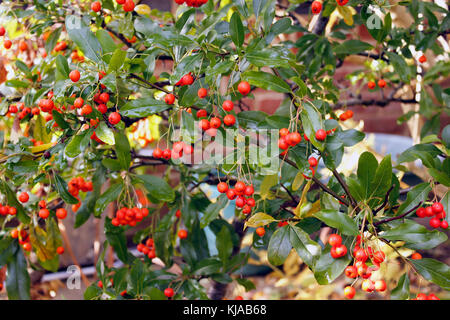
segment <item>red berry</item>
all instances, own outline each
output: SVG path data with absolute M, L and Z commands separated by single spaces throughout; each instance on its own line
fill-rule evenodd
M 368 258 L 367 254 L 364 249 L 360 248 L 355 254 L 355 259 L 361 261 L 365 262 Z
M 229 112 L 233 110 L 234 106 L 233 102 L 229 100 L 225 100 L 222 105 L 222 107 L 225 111 Z
M 357 268 L 354 266 L 347 266 L 345 270 L 345 275 L 350 278 L 356 278 L 358 275 Z
M 341 245 L 342 241 L 342 237 L 340 235 L 336 234 L 331 234 L 328 239 L 328 243 L 333 247 L 340 245 Z
M 27 192 L 22 192 L 19 196 L 18 198 L 20 202 L 24 203 L 28 202 L 29 198 L 29 196 Z
M 317 130 L 315 137 L 316 137 L 316 140 L 320 141 L 324 141 L 326 139 L 326 135 L 327 135 L 325 130 L 321 129 Z
M 249 94 L 251 88 L 249 83 L 245 81 L 243 81 L 239 83 L 238 87 L 238 91 L 244 96 Z
M 373 258 L 372 259 L 374 263 L 378 264 L 382 263 L 385 259 L 385 253 L 382 251 L 377 251 L 373 254 Z
M 221 119 L 217 117 L 213 117 L 210 122 L 210 124 L 212 128 L 216 128 L 216 129 L 220 127 L 221 125 Z
M 378 86 L 381 88 L 384 88 L 386 85 L 386 81 L 384 79 L 380 79 L 378 82 Z
M 109 100 L 110 97 L 108 93 L 101 93 L 99 96 L 99 100 L 106 104 Z
M 199 128 L 203 130 L 204 131 L 205 131 L 211 128 L 210 123 L 207 119 L 201 119 L 199 123 Z
M 67 216 L 67 210 L 63 208 L 58 208 L 56 211 L 56 215 L 58 219 L 65 219 Z
M 118 124 L 121 120 L 121 115 L 117 112 L 113 112 L 109 115 L 108 120 L 112 125 L 114 125 Z
M 368 87 L 369 89 L 373 89 L 377 86 L 376 85 L 374 81 L 369 81 L 368 83 Z
M 101 9 L 101 3 L 98 1 L 96 1 L 92 3 L 91 6 L 92 11 L 97 12 L 99 12 Z
M 60 246 L 61 247 L 57 247 L 56 251 L 58 255 L 59 254 L 60 255 L 64 253 L 65 249 L 64 251 L 64 247 Z
M 229 200 L 234 200 L 237 196 L 237 195 L 234 189 L 229 189 L 226 193 L 227 196 Z
M 356 291 L 353 287 L 349 286 L 347 286 L 346 288 L 345 286 L 344 292 L 344 296 L 349 299 L 353 299 L 353 298 L 355 295 Z
M 416 252 L 411 255 L 411 259 L 415 260 L 419 260 L 422 259 L 422 255 L 419 253 Z
M 234 187 L 236 192 L 240 194 L 244 192 L 246 186 L 245 185 L 242 181 L 238 181 L 235 185 L 235 187 Z
M 425 55 L 421 55 L 423 56 L 420 56 L 419 61 L 421 63 L 423 63 L 427 61 L 427 59 Z
M 2 26 L 0 26 L 0 36 L 4 36 L 6 32 L 5 28 Z
M 107 111 L 107 106 L 104 104 L 100 104 L 97 106 L 97 110 L 102 114 L 105 114 Z
M 220 182 L 217 186 L 218 191 L 221 193 L 226 193 L 228 191 L 228 187 L 227 183 L 223 182 Z
M 69 73 L 69 77 L 72 81 L 73 82 L 78 82 L 80 78 L 80 72 L 77 70 L 73 70 Z
M 164 295 L 169 298 L 173 297 L 174 295 L 174 290 L 171 288 L 166 288 L 164 291 Z
M 385 281 L 383 280 L 379 280 L 375 281 L 374 287 L 376 291 L 380 292 L 384 292 L 386 290 L 387 286 Z
M 427 300 L 441 300 L 434 294 L 432 293 L 427 296 Z
M 131 0 L 126 0 L 124 4 L 123 3 L 123 8 L 125 12 L 130 12 L 134 10 L 135 5 L 133 1 Z
M 427 207 L 425 209 L 425 214 L 427 217 L 431 217 L 435 215 L 434 211 L 433 211 L 431 206 Z
M 157 159 L 161 158 L 163 154 L 163 151 L 159 148 L 155 148 L 153 152 L 153 157 Z
M 236 120 L 234 116 L 235 115 L 229 114 L 225 116 L 223 120 L 225 125 L 228 126 L 233 126 L 235 124 Z
M 84 99 L 80 97 L 76 98 L 73 105 L 74 105 L 74 107 L 78 109 L 82 107 L 84 103 Z
M 42 217 L 40 218 L 45 219 L 49 217 L 50 213 L 48 209 L 42 209 L 40 210 L 39 211 L 39 217 Z
M 336 246 L 335 251 L 338 256 L 338 257 L 342 257 L 346 255 L 348 250 L 346 246 L 342 244 L 338 246 Z
M 437 218 L 432 218 L 431 220 L 430 218 L 429 225 L 434 228 L 439 228 L 441 225 L 441 221 Z
M 425 209 L 421 207 L 422 208 L 418 208 L 416 212 L 416 215 L 421 218 L 424 218 L 426 216 Z
M 194 82 L 194 78 L 189 74 L 187 74 L 183 76 L 181 80 L 183 86 L 184 85 L 190 85 Z
M 175 102 L 175 96 L 172 94 L 167 94 L 164 99 L 165 103 L 171 105 Z
M 249 196 L 253 195 L 254 191 L 254 190 L 253 186 L 249 185 L 251 186 L 247 186 L 244 190 L 244 194 L 247 196 Z
M 178 236 L 180 239 L 184 239 L 187 238 L 188 234 L 188 232 L 186 230 L 182 229 L 178 231 Z
M 261 237 L 263 237 L 265 235 L 265 231 L 264 227 L 258 227 L 256 230 L 257 235 Z
M 440 227 L 443 229 L 447 229 L 449 225 L 447 221 L 446 220 L 442 220 L 440 224 Z
M 320 1 L 314 0 L 316 1 L 313 1 L 311 8 L 313 14 L 319 14 L 321 12 L 322 8 L 322 3 Z
M 10 49 L 12 45 L 12 44 L 11 40 L 7 39 L 9 40 L 5 40 L 4 43 L 4 48 L 6 49 Z
M 203 88 L 200 88 L 198 91 L 198 97 L 201 99 L 205 98 L 207 95 L 208 94 L 207 89 Z
M 197 118 L 207 117 L 207 111 L 203 109 L 201 109 L 197 111 L 196 114 Z
M 431 206 L 434 213 L 436 214 L 441 213 L 444 209 L 443 205 L 440 202 L 436 202 Z
M 311 167 L 316 167 L 318 163 L 318 160 L 316 158 L 312 157 L 308 159 L 308 161 Z

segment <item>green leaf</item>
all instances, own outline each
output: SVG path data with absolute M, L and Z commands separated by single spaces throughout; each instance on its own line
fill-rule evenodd
M 173 188 L 164 180 L 158 177 L 151 175 L 137 175 L 136 177 L 141 181 L 146 189 L 152 197 L 165 202 L 172 202 L 175 198 L 175 194 Z
M 118 200 L 118 198 L 123 188 L 124 187 L 122 182 L 119 182 L 112 185 L 102 194 L 101 195 L 96 202 L 94 210 L 94 214 L 97 218 L 98 217 L 103 213 L 107 206 L 109 204 L 114 201 Z
M 93 130 L 87 130 L 81 133 L 82 134 L 72 136 L 70 142 L 66 145 L 65 150 L 65 155 L 71 158 L 75 158 L 75 157 L 79 156 L 84 149 L 82 146 L 86 146 L 89 141 L 92 134 Z
M 101 58 L 103 53 L 101 44 L 95 36 L 91 31 L 89 26 L 87 26 L 81 18 L 73 15 L 66 17 L 65 22 L 66 29 L 69 37 L 81 50 L 87 58 L 95 62 L 100 64 L 102 59 Z
M 239 13 L 235 12 L 232 16 L 230 20 L 229 32 L 232 40 L 233 42 L 237 47 L 241 47 L 243 45 L 245 36 L 244 29 Z
M 61 113 L 55 110 L 52 110 L 52 112 L 53 118 L 60 128 L 64 130 L 71 127 L 70 126 L 69 123 L 66 122 Z
M 433 168 L 430 168 L 428 171 L 431 176 L 438 182 L 445 186 L 450 187 L 450 175 L 448 172 L 446 173 L 443 172 Z
M 114 249 L 114 251 L 119 259 L 126 264 L 130 262 L 133 257 L 128 251 L 127 246 L 127 240 L 123 228 L 120 228 L 112 226 L 110 218 L 105 218 L 105 235 L 108 242 Z
M 410 296 L 410 282 L 407 272 L 400 277 L 400 278 L 396 287 L 391 291 L 391 295 L 390 296 L 391 300 L 408 300 Z
M 330 253 L 331 246 L 327 244 L 321 255 L 317 261 L 315 267 L 314 272 L 314 276 L 317 281 L 320 285 L 324 285 L 328 284 L 332 282 L 340 275 L 341 275 L 345 268 L 348 266 L 352 259 L 349 251 L 346 256 L 336 259 L 333 258 Z M 350 248 L 351 242 L 352 244 L 353 237 L 343 238 L 343 244 L 345 244 L 347 248 Z
M 242 111 L 237 114 L 238 119 L 240 126 L 250 128 L 256 128 L 258 124 L 259 123 L 265 120 L 267 116 L 267 114 L 261 111 Z
M 419 250 L 431 249 L 446 241 L 448 237 L 443 233 L 436 230 L 431 231 L 419 224 L 411 220 L 407 220 L 396 227 L 395 227 L 386 231 L 382 234 L 382 237 L 389 240 L 405 241 L 405 246 L 412 249 Z
M 133 293 L 138 297 L 142 295 L 144 291 L 144 284 L 146 273 L 146 271 L 144 265 L 140 259 L 135 259 L 131 268 L 130 273 L 130 286 Z
M 54 180 L 54 185 L 56 190 L 60 196 L 63 201 L 69 204 L 75 204 L 79 203 L 79 200 L 77 199 L 69 193 L 66 181 L 59 175 L 55 173 Z
M 96 37 L 100 43 L 103 50 L 103 59 L 106 63 L 110 63 L 112 53 L 117 49 L 117 46 L 114 41 L 109 32 L 103 29 L 99 29 L 96 33 Z
M 62 55 L 58 55 L 56 59 L 56 67 L 60 74 L 66 79 L 70 78 L 69 77 L 70 70 L 66 57 Z
M 216 239 L 216 246 L 218 251 L 218 255 L 219 257 L 224 263 L 225 265 L 232 253 L 233 245 L 233 243 L 231 239 L 231 235 L 229 229 L 225 226 L 223 226 L 220 232 L 217 234 Z
M 290 233 L 290 242 L 293 247 L 303 261 L 305 263 L 312 269 L 313 269 L 317 260 L 320 256 L 321 252 L 321 248 L 319 244 L 311 239 L 309 235 L 304 231 L 298 227 L 290 225 L 288 226 Z
M 390 64 L 393 66 L 395 70 L 401 81 L 405 82 L 409 82 L 410 74 L 410 70 L 406 62 L 402 57 L 397 54 L 393 52 L 386 52 L 387 57 L 388 56 Z
M 117 72 L 122 66 L 126 57 L 127 52 L 118 48 L 114 51 L 114 52 L 110 60 L 107 73 L 113 72 Z
M 429 258 L 424 258 L 419 260 L 411 260 L 416 270 L 427 280 L 438 285 L 445 290 L 450 290 L 450 267 L 446 264 L 436 260 Z
M 425 166 L 429 168 L 434 167 L 434 159 L 438 155 L 442 153 L 438 148 L 431 144 L 416 144 L 406 150 L 398 156 L 397 161 L 399 163 L 408 162 L 412 162 L 418 159 L 420 159 Z
M 369 206 L 373 207 L 379 204 L 383 201 L 385 195 L 392 185 L 392 169 L 391 156 L 387 154 L 380 163 L 376 170 L 375 175 L 372 182 L 370 186 L 370 198 L 373 198 L 369 202 Z
M 306 134 L 311 142 L 315 147 L 321 151 L 325 150 L 324 149 L 324 143 L 316 140 L 315 135 L 318 129 L 323 129 L 323 122 L 321 114 L 317 108 L 314 104 L 309 102 L 305 102 L 302 106 L 303 106 L 302 110 L 300 114 L 301 119 L 305 134 Z
M 292 249 L 292 245 L 290 241 L 290 229 L 283 227 L 275 231 L 270 239 L 268 246 L 268 254 L 267 252 L 269 262 L 273 265 L 276 266 L 283 264 Z
M 397 216 L 402 214 L 412 209 L 417 206 L 420 202 L 424 202 L 427 198 L 430 191 L 431 191 L 431 187 L 429 183 L 422 183 L 417 185 L 410 191 L 409 191 L 407 195 L 407 199 L 402 203 L 398 209 L 396 214 Z
M 8 295 L 8 300 L 30 300 L 30 278 L 27 269 L 27 262 L 25 258 L 24 254 L 18 246 L 13 257 L 9 262 L 7 266 L 7 271 L 8 275 L 6 279 L 6 288 Z
M 289 63 L 285 56 L 282 56 L 278 51 L 265 49 L 267 50 L 261 50 L 248 52 L 245 57 L 252 64 L 259 67 L 289 67 Z
M 164 101 L 156 100 L 152 98 L 141 98 L 139 99 L 132 100 L 125 104 L 120 110 L 120 114 L 127 117 L 134 118 L 143 118 L 166 110 L 171 108 L 171 106 L 166 104 Z
M 247 81 L 252 85 L 268 90 L 274 91 L 282 93 L 288 93 L 291 91 L 289 85 L 283 80 L 275 75 L 266 72 L 258 71 L 248 71 L 242 75 L 242 78 Z
M 323 210 L 314 214 L 314 216 L 322 221 L 329 226 L 337 229 L 344 234 L 356 236 L 359 232 L 358 227 L 355 221 L 345 213 L 335 210 Z
M 446 147 L 450 149 L 450 125 L 446 125 L 442 131 L 442 139 L 445 144 Z
M 217 199 L 215 203 L 213 203 L 209 204 L 207 208 L 205 210 L 204 214 L 201 218 L 200 223 L 200 228 L 204 228 L 209 225 L 211 221 L 215 220 L 218 216 L 221 210 L 225 208 L 226 207 L 228 203 L 228 199 L 226 195 L 222 193 Z
M 114 145 L 115 144 L 114 133 L 111 128 L 109 128 L 105 122 L 101 122 L 95 130 L 96 136 L 101 140 L 107 144 L 112 145 Z
M 369 152 L 364 152 L 360 157 L 358 162 L 358 166 L 357 173 L 358 179 L 363 191 L 363 199 L 367 199 L 371 191 L 370 186 L 374 178 L 376 170 L 378 166 L 378 162 L 373 154 Z
M 364 51 L 368 51 L 372 49 L 374 47 L 368 43 L 358 40 L 348 40 L 336 46 L 333 50 L 335 54 L 346 54 L 344 55 L 352 54 L 356 54 Z
M 116 131 L 114 135 L 115 137 L 115 146 L 117 158 L 118 159 L 122 169 L 127 171 L 130 166 L 131 160 L 131 149 L 128 138 L 123 132 L 117 131 Z

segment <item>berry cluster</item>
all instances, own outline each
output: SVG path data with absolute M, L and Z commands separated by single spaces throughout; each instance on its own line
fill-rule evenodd
M 31 251 L 32 247 L 30 242 L 30 238 L 28 233 L 24 230 L 13 229 L 11 232 L 11 236 L 13 239 L 17 239 L 18 237 L 19 243 L 25 251 Z
M 302 138 L 301 139 L 301 134 L 297 132 L 290 132 L 287 128 L 283 128 L 279 130 L 279 134 L 278 147 L 283 150 L 284 150 L 281 154 L 281 155 L 285 155 L 286 154 L 289 147 L 292 147 L 296 145 L 301 142 Z
M 430 217 L 434 217 L 429 220 L 429 225 L 434 228 L 438 228 L 447 229 L 448 227 L 448 223 L 445 219 L 446 215 L 446 213 L 443 206 L 440 202 L 436 202 L 432 205 L 424 208 L 422 207 L 417 209 L 416 211 L 416 215 L 421 218 Z
M 417 297 L 410 300 L 440 300 L 436 295 L 432 293 L 428 295 L 427 295 L 423 293 L 420 293 L 416 296 Z
M 154 246 L 154 242 L 153 238 L 148 238 L 145 243 L 139 243 L 137 246 L 137 250 L 147 256 L 148 256 L 149 259 L 154 259 L 156 256 L 156 250 Z
M 331 246 L 332 247 L 330 251 L 331 256 L 335 259 L 337 259 L 346 255 L 348 251 L 347 247 L 343 244 L 342 243 L 342 237 L 337 234 L 333 234 L 329 236 L 328 242 Z
M 378 85 L 380 88 L 384 88 L 386 85 L 386 81 L 383 79 L 379 79 L 378 81 Z M 368 84 L 368 88 L 372 90 L 376 87 L 376 83 L 373 81 L 369 81 Z
M 175 0 L 175 2 L 179 5 L 185 4 L 190 7 L 199 7 L 207 3 L 209 1 L 207 0 Z
M 154 149 L 153 154 L 154 159 L 158 159 L 162 158 L 166 160 L 174 159 L 178 159 L 182 157 L 184 155 L 191 155 L 193 152 L 193 148 L 191 145 L 187 144 L 182 141 L 179 141 L 172 144 L 172 150 L 167 148 L 168 149 L 163 150 L 159 148 L 158 147 Z
M 0 205 L 0 215 L 3 216 L 11 215 L 15 216 L 17 213 L 17 209 L 14 207 L 5 205 L 4 207 L 1 203 Z
M 70 180 L 68 184 L 68 190 L 70 194 L 79 200 L 79 194 L 80 190 L 83 192 L 89 192 L 93 190 L 93 183 L 90 181 L 85 181 L 83 177 L 79 176 L 81 177 L 75 177 Z M 81 205 L 81 202 L 77 204 L 72 205 L 72 211 L 75 212 L 78 210 Z
M 363 280 L 361 286 L 362 290 L 370 293 L 374 291 L 381 292 L 385 291 L 387 287 L 386 283 L 383 279 L 374 281 L 370 279 L 372 275 L 372 271 L 378 270 L 381 263 L 385 261 L 385 254 L 382 250 L 374 251 L 372 247 L 368 246 L 365 250 L 361 245 L 361 236 L 358 236 L 355 246 L 353 250 L 354 264 L 346 267 L 345 274 L 348 278 L 354 279 L 361 276 Z M 349 286 L 344 289 L 344 295 L 351 300 L 355 294 L 355 288 Z M 372 261 L 373 267 L 368 267 L 366 263 L 369 258 Z
M 136 207 L 132 208 L 127 208 L 125 207 L 120 209 L 116 212 L 116 216 L 111 221 L 112 225 L 117 226 L 121 226 L 128 225 L 134 227 L 137 223 L 142 221 L 144 218 L 148 216 L 149 212 L 150 211 L 146 208 L 141 208 L 141 209 Z
M 217 186 L 218 191 L 221 193 L 226 193 L 229 200 L 236 200 L 236 207 L 242 208 L 242 213 L 246 215 L 250 214 L 253 208 L 256 204 L 255 200 L 252 196 L 254 193 L 254 189 L 252 185 L 246 185 L 243 181 L 239 181 L 235 183 L 234 189 L 229 188 L 228 184 L 224 182 L 220 182 Z
M 348 110 L 344 112 L 339 116 L 339 118 L 341 121 L 345 121 L 352 118 L 354 113 L 353 112 L 352 110 Z

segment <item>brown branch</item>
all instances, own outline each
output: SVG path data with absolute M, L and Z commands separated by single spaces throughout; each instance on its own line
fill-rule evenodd
M 345 181 L 337 171 L 336 169 L 333 169 L 332 172 L 335 177 L 343 188 L 345 192 L 353 207 L 356 208 L 357 206 L 357 204 L 355 200 L 351 194 L 347 185 Z
M 409 214 L 410 213 L 414 211 L 422 205 L 422 200 L 420 203 L 413 208 L 403 214 L 399 216 L 393 217 L 376 222 L 373 223 L 374 226 L 377 226 L 384 223 L 389 223 L 387 222 L 398 220 L 403 218 Z

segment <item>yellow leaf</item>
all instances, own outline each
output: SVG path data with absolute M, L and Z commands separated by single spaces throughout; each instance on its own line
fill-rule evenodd
M 277 221 L 271 216 L 265 213 L 261 212 L 257 213 L 252 216 L 245 222 L 244 229 L 248 227 L 258 227 L 266 225 L 272 222 Z
M 151 10 L 149 6 L 145 4 L 140 4 L 134 7 L 136 8 L 134 9 L 138 14 L 143 15 L 150 15 L 150 12 Z
M 300 214 L 302 206 L 304 203 L 306 199 L 306 195 L 310 188 L 312 183 L 312 180 L 309 180 L 307 184 L 305 186 L 302 192 L 302 195 L 298 205 L 294 210 L 295 215 L 298 217 L 300 217 Z
M 300 172 L 298 172 L 292 184 L 292 189 L 293 191 L 297 191 L 303 183 L 304 182 L 304 178 L 302 173 Z
M 44 144 L 37 146 L 30 147 L 30 152 L 34 153 L 38 153 L 46 150 L 50 148 L 55 144 L 51 143 L 46 143 L 48 144 Z
M 317 202 L 312 203 L 312 205 L 307 209 L 309 210 L 301 210 L 300 215 L 303 218 L 305 218 L 313 216 L 313 215 L 321 210 L 320 205 L 320 200 L 315 201 Z
M 261 184 L 260 189 L 260 195 L 263 200 L 269 198 L 270 194 L 270 188 L 278 183 L 278 175 L 276 174 L 274 175 L 269 175 L 265 176 Z
M 337 6 L 338 11 L 344 20 L 345 23 L 350 26 L 353 25 L 353 15 L 352 11 L 349 7 L 343 6 Z

